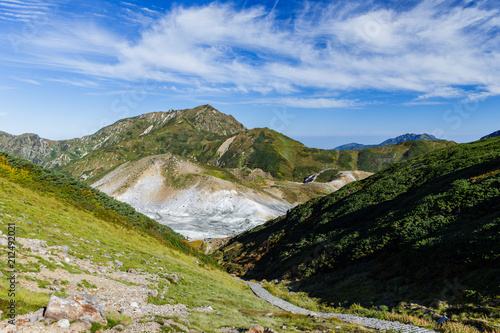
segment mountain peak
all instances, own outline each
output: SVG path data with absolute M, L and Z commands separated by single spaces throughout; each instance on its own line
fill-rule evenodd
M 141 138 L 170 135 L 185 135 L 194 133 L 202 136 L 209 133 L 222 137 L 245 131 L 247 129 L 233 117 L 219 111 L 207 103 L 191 109 L 150 112 L 138 116 L 122 119 L 91 134 L 83 137 L 69 140 L 55 141 L 42 139 L 36 134 L 26 133 L 18 136 L 14 136 L 0 131 L 0 150 L 9 152 L 15 155 L 20 156 L 41 165 L 51 168 L 67 165 L 74 160 L 87 155 L 93 151 L 110 146 L 136 138 Z
M 486 139 L 500 136 L 500 130 L 499 130 L 497 131 L 496 131 L 485 136 L 481 138 L 481 140 L 484 139 Z
M 200 131 L 210 132 L 216 134 L 225 136 L 247 130 L 245 126 L 239 122 L 232 116 L 221 112 L 209 104 L 205 104 L 191 109 L 187 109 L 172 111 L 174 115 L 174 118 L 184 118 L 191 126 Z
M 151 112 L 130 118 L 122 119 L 113 124 L 102 129 L 95 134 L 97 134 L 102 131 L 109 132 L 124 131 L 129 130 L 129 127 L 135 127 L 140 128 L 139 135 L 144 135 L 165 126 L 173 126 L 188 127 L 200 132 L 210 132 L 214 134 L 225 136 L 246 130 L 245 126 L 238 122 L 233 116 L 225 114 L 214 108 L 213 106 L 208 104 L 189 109 L 172 110 Z
M 442 139 L 439 139 L 434 136 L 426 133 L 420 134 L 411 133 L 407 133 L 396 137 L 388 139 L 379 144 L 365 145 L 364 144 L 352 143 L 347 144 L 336 147 L 334 150 L 358 150 L 379 147 L 397 144 L 402 142 L 411 141 L 423 140 L 434 141 L 442 141 Z
M 422 134 L 409 133 L 398 136 L 398 137 L 386 140 L 379 145 L 382 146 L 396 144 L 401 142 L 410 141 L 424 140 L 435 141 L 440 141 L 440 139 L 439 139 L 434 136 L 430 134 L 424 133 Z

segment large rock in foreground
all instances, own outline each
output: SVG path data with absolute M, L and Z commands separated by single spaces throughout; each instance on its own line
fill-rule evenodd
M 91 295 L 82 294 L 78 295 L 73 295 L 66 298 L 59 297 L 52 295 L 44 315 L 44 317 L 56 320 L 67 319 L 71 321 L 84 321 L 92 323 L 97 322 L 106 325 L 107 321 L 104 314 L 95 297 Z

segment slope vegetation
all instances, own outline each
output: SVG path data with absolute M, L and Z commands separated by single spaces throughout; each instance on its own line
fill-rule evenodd
M 282 134 L 267 128 L 246 130 L 231 136 L 223 137 L 203 132 L 191 132 L 183 128 L 181 134 L 169 132 L 165 134 L 158 133 L 130 139 L 115 145 L 103 149 L 99 149 L 62 169 L 74 176 L 95 181 L 125 161 L 134 161 L 140 158 L 169 152 L 199 162 L 223 168 L 239 168 L 260 169 L 271 174 L 274 179 L 300 182 L 308 176 L 326 169 L 347 170 L 358 170 L 370 172 L 376 172 L 396 162 L 402 161 L 437 149 L 451 146 L 456 143 L 445 141 L 409 141 L 394 145 L 362 150 L 339 151 L 310 148 Z
M 266 128 L 257 128 L 237 134 L 231 138 L 231 143 L 222 156 L 218 157 L 216 164 L 224 167 L 235 168 L 245 166 L 251 168 L 259 168 L 272 174 L 275 178 L 288 180 L 301 181 L 306 177 L 326 169 L 349 170 L 358 170 L 370 172 L 375 172 L 383 169 L 393 163 L 405 160 L 439 148 L 448 147 L 455 144 L 448 141 L 410 141 L 364 150 L 340 151 L 309 148 L 301 143 L 273 130 Z
M 421 299 L 430 302 L 438 300 L 463 300 L 468 296 L 493 300 L 499 293 L 498 277 L 500 273 L 500 137 L 438 150 L 404 162 L 397 163 L 366 179 L 347 185 L 340 190 L 324 197 L 314 199 L 291 210 L 286 216 L 276 219 L 236 237 L 222 249 L 219 255 L 229 270 L 253 278 L 300 279 L 300 287 L 307 291 L 322 290 L 323 299 L 334 301 L 368 301 Z
M 358 150 L 344 150 L 339 152 L 337 163 L 338 168 L 344 170 L 361 170 L 371 172 L 377 172 L 389 166 L 394 163 L 404 161 L 425 154 L 434 150 L 454 146 L 455 142 L 445 141 L 408 141 L 397 144 L 373 148 Z
M 167 227 L 160 224 L 144 215 L 137 212 L 130 205 L 116 200 L 100 191 L 95 189 L 84 183 L 60 173 L 48 170 L 23 159 L 0 152 L 0 175 L 5 179 L 9 179 L 25 187 L 43 194 L 54 196 L 65 201 L 70 205 L 84 210 L 93 212 L 95 216 L 126 228 L 137 228 L 159 240 L 169 247 L 188 253 L 199 255 L 183 242 L 183 237 Z M 200 256 L 200 260 L 211 261 L 208 257 Z

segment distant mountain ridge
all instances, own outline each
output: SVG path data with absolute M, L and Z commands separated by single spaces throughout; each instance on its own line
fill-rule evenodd
M 148 113 L 135 117 L 122 119 L 99 130 L 94 134 L 75 139 L 55 141 L 42 138 L 35 134 L 28 133 L 15 136 L 0 131 L 0 151 L 5 151 L 51 169 L 65 166 L 76 160 L 84 157 L 88 154 L 99 149 L 115 145 L 133 138 L 152 133 L 166 127 L 173 128 L 186 127 L 197 133 L 209 133 L 221 136 L 229 135 L 246 130 L 245 126 L 238 122 L 231 115 L 227 115 L 217 110 L 210 105 L 202 105 L 192 109 L 172 110 L 165 112 L 156 112 Z
M 351 143 L 339 146 L 333 149 L 338 151 L 345 150 L 357 150 L 373 148 L 396 144 L 408 141 L 419 141 L 417 140 L 426 141 L 444 141 L 441 139 L 439 139 L 432 135 L 424 133 L 422 134 L 409 133 L 402 135 L 395 138 L 388 139 L 379 144 L 371 145 L 367 145 L 355 143 Z
M 35 134 L 11 135 L 0 132 L 0 150 L 29 160 L 39 165 L 62 172 L 84 181 L 158 219 L 171 223 L 177 213 L 177 224 L 173 228 L 193 237 L 221 237 L 220 229 L 239 231 L 282 214 L 291 207 L 315 197 L 335 191 L 346 183 L 363 178 L 369 173 L 381 170 L 394 163 L 409 159 L 436 149 L 455 144 L 447 141 L 415 141 L 365 150 L 353 151 L 339 151 L 310 148 L 287 136 L 268 128 L 248 129 L 231 116 L 218 111 L 210 105 L 202 105 L 191 109 L 154 112 L 120 120 L 88 136 L 69 140 L 53 141 L 44 139 Z M 333 176 L 342 175 L 337 171 L 356 171 L 365 171 L 356 177 L 348 177 L 340 181 Z M 206 230 L 211 230 L 209 235 L 187 225 L 196 220 L 200 226 L 215 220 Z M 303 179 L 314 174 L 322 174 L 311 183 L 302 185 Z M 212 202 L 215 197 L 219 198 L 216 203 Z
M 500 136 L 500 130 L 499 130 L 497 131 L 496 131 L 485 136 L 481 138 L 481 140 L 484 139 L 486 139 Z
M 169 153 L 197 162 L 225 168 L 239 168 L 260 169 L 271 174 L 276 179 L 302 182 L 304 178 L 325 169 L 356 170 L 375 172 L 384 168 L 392 163 L 407 159 L 432 150 L 453 144 L 446 141 L 420 141 L 404 142 L 400 144 L 385 146 L 368 151 L 339 151 L 310 148 L 295 140 L 269 128 L 260 128 L 248 129 L 232 117 L 219 111 L 207 104 L 190 109 L 172 110 L 165 112 L 153 112 L 130 118 L 125 118 L 99 130 L 95 134 L 69 140 L 54 141 L 42 138 L 35 134 L 24 134 L 16 136 L 0 132 L 0 150 L 21 157 L 48 168 L 63 171 L 75 177 L 91 182 L 97 181 L 109 171 L 128 161 L 135 161 L 141 158 Z

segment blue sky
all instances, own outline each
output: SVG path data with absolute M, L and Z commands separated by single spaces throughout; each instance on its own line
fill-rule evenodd
M 89 134 L 119 119 L 153 111 L 188 108 L 209 103 L 223 112 L 231 114 L 248 127 L 271 127 L 313 147 L 330 148 L 349 142 L 374 143 L 405 133 L 428 133 L 459 142 L 471 141 L 500 128 L 500 1 L 446 1 L 434 0 L 412 1 L 248 1 L 216 2 L 186 1 L 75 1 L 0 0 L 0 131 L 16 134 L 33 132 L 49 139 L 66 139 Z

